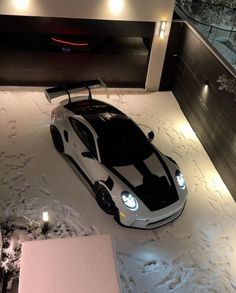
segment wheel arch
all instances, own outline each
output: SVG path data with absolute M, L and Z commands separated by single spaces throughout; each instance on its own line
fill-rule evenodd
M 50 125 L 50 130 L 52 138 L 54 145 L 56 148 L 58 152 L 64 152 L 64 140 L 63 136 L 58 128 L 58 127 L 53 124 Z

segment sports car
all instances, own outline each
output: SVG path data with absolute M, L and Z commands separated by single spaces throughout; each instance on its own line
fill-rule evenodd
M 181 214 L 185 206 L 187 195 L 187 189 L 184 178 L 177 163 L 171 158 L 160 152 L 152 143 L 154 135 L 152 131 L 146 136 L 136 123 L 125 114 L 115 107 L 107 103 L 92 98 L 91 89 L 97 87 L 106 85 L 100 80 L 85 81 L 65 86 L 60 86 L 46 89 L 45 94 L 49 101 L 56 97 L 67 94 L 69 99 L 63 100 L 51 113 L 51 121 L 50 130 L 55 149 L 69 158 L 92 188 L 97 202 L 103 211 L 112 215 L 119 224 L 130 227 L 149 229 L 155 228 L 171 222 Z M 71 98 L 71 94 L 84 89 L 89 91 L 88 96 L 79 96 Z

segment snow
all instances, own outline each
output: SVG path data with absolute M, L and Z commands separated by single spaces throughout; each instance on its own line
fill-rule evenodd
M 5 251 L 16 261 L 7 265 L 16 271 L 19 264 L 20 246 L 22 241 L 35 239 L 58 238 L 97 234 L 109 234 L 113 236 L 115 243 L 122 289 L 123 293 L 139 293 L 170 292 L 176 293 L 209 292 L 236 292 L 236 206 L 234 201 L 192 129 L 184 116 L 171 92 L 160 92 L 150 93 L 120 90 L 111 90 L 110 96 L 97 91 L 94 97 L 115 105 L 134 119 L 146 133 L 152 129 L 155 133 L 154 144 L 164 153 L 174 158 L 180 166 L 185 176 L 189 192 L 186 206 L 182 215 L 172 223 L 157 229 L 147 231 L 121 227 L 98 207 L 90 189 L 65 159 L 57 153 L 52 144 L 49 131 L 50 111 L 57 105 L 58 101 L 53 101 L 52 105 L 48 103 L 41 88 L 24 88 L 10 87 L 0 89 L 0 121 L 1 125 L 0 158 L 0 214 L 4 238 L 9 244 L 5 246 Z M 44 236 L 42 232 L 42 211 L 49 211 L 49 230 Z M 3 266 L 8 261 L 3 258 Z
M 197 30 L 202 33 L 202 34 L 217 50 L 235 69 L 236 65 L 236 62 L 235 43 L 233 36 L 231 38 L 230 35 L 230 30 L 226 31 L 219 29 L 213 28 L 210 34 L 209 32 L 211 27 L 192 21 L 192 23 Z
M 232 9 L 227 8 L 227 4 L 222 2 L 223 6 L 211 4 L 202 2 L 198 3 L 191 1 L 178 1 L 176 2 L 178 12 L 184 20 L 186 17 L 193 25 L 201 33 L 232 66 L 235 70 L 236 66 L 236 41 L 235 20 L 236 14 L 232 4 Z

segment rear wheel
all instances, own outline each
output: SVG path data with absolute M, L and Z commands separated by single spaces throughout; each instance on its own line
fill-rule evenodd
M 98 204 L 102 210 L 108 214 L 114 215 L 116 211 L 116 207 L 108 191 L 103 187 L 101 186 L 97 189 L 96 194 L 96 199 Z
M 64 146 L 62 138 L 59 131 L 55 126 L 51 125 L 50 128 L 50 130 L 52 138 L 54 145 L 58 152 L 64 152 Z

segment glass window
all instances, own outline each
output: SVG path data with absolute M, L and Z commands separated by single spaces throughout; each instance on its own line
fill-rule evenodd
M 70 116 L 69 120 L 72 126 L 76 133 L 84 144 L 92 154 L 94 156 L 97 158 L 96 148 L 93 136 L 90 130 L 84 124 L 77 120 L 71 117 Z
M 141 130 L 132 120 L 128 119 L 119 119 L 113 118 L 108 120 L 99 137 L 98 142 L 99 149 L 102 162 L 103 162 L 112 166 L 123 166 L 132 164 L 146 159 L 153 153 L 153 149 L 150 143 L 144 134 Z

